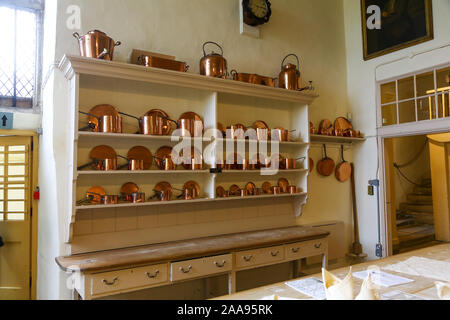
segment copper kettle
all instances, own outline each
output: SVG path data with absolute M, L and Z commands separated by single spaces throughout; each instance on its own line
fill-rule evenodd
M 225 79 L 228 75 L 227 68 L 227 62 L 223 55 L 223 50 L 221 46 L 214 42 L 205 42 L 203 45 L 203 57 L 200 61 L 200 74 L 203 75 L 213 77 L 221 78 Z M 213 44 L 220 48 L 221 52 L 220 54 L 213 52 L 207 55 L 204 47 L 208 44 Z
M 281 67 L 281 71 L 279 77 L 279 87 L 290 90 L 300 90 L 302 81 L 300 75 L 299 59 L 297 55 L 293 54 L 289 54 L 283 59 Z M 291 56 L 295 57 L 297 60 L 297 66 L 290 63 L 286 65 L 284 64 L 286 59 Z

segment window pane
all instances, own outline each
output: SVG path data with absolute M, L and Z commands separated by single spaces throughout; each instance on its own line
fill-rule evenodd
M 8 149 L 8 151 L 13 152 L 15 152 L 26 151 L 26 147 L 24 146 L 9 146 Z
M 25 177 L 8 177 L 8 182 L 23 182 L 25 181 Z
M 416 121 L 416 117 L 415 110 L 416 110 L 415 105 L 415 100 L 399 103 L 399 122 L 402 123 L 414 122 Z
M 22 212 L 22 214 L 8 214 L 8 220 L 13 221 L 23 221 L 25 220 L 25 216 Z
M 4 202 L 2 201 L 0 201 L 0 212 L 2 212 L 3 214 L 4 210 Z
M 4 221 L 4 214 L 0 214 L 0 221 Z
M 428 72 L 423 74 L 417 75 L 416 79 L 417 91 L 417 96 L 419 97 L 428 95 L 434 93 L 434 73 L 432 72 Z
M 9 154 L 8 157 L 8 163 L 25 163 L 25 154 Z
M 390 104 L 392 105 L 382 106 L 382 122 L 383 126 L 394 125 L 392 124 L 397 124 L 397 115 L 396 104 Z
M 0 176 L 4 176 L 4 166 L 0 165 Z
M 2 48 L 0 51 L 0 96 L 13 96 L 14 92 L 14 85 L 13 81 L 14 75 L 14 46 L 12 45 L 14 42 L 14 32 L 11 32 L 11 27 L 4 27 L 0 29 L 0 37 L 2 40 Z M 4 7 L 0 7 L 0 20 L 3 26 L 14 26 L 14 10 L 9 8 Z
M 25 166 L 8 166 L 8 175 L 25 175 Z
M 438 89 L 448 87 L 450 87 L 450 67 L 448 67 L 437 71 L 437 83 Z
M 438 96 L 438 106 L 439 118 L 443 118 L 448 117 L 450 116 L 450 105 L 449 107 L 450 101 L 450 91 L 448 92 L 447 92 Z
M 398 100 L 404 100 L 414 98 L 414 77 L 411 77 L 399 80 L 398 81 Z
M 8 192 L 8 200 L 24 200 L 25 198 L 25 190 L 23 189 L 17 189 L 19 190 L 13 189 L 9 189 Z
M 423 99 L 418 99 L 418 120 L 427 120 L 436 119 L 435 98 L 433 95 L 432 97 L 422 98 Z
M 391 83 L 381 85 L 381 104 L 386 104 L 388 103 L 395 102 L 396 98 L 396 86 L 395 82 L 391 82 Z
M 8 204 L 8 212 L 24 212 L 25 210 L 25 202 L 23 201 L 9 201 Z

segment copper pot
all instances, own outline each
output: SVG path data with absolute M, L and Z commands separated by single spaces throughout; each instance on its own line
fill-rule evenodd
M 275 129 L 272 129 L 272 133 L 271 134 L 272 140 L 282 142 L 289 142 L 291 141 L 290 137 L 290 133 L 296 131 L 294 130 L 290 131 L 286 129 L 279 127 Z
M 127 196 L 130 202 L 135 203 L 142 203 L 146 202 L 146 198 L 145 193 L 139 192 L 137 193 L 133 193 L 128 196 Z
M 176 122 L 178 123 L 178 128 L 182 130 L 181 131 L 180 136 L 184 137 L 188 136 L 188 132 L 189 133 L 189 137 L 202 137 L 203 133 L 203 126 L 200 121 L 196 121 L 192 119 L 180 119 Z
M 299 90 L 301 87 L 301 79 L 300 74 L 299 59 L 297 55 L 293 54 L 288 54 L 283 60 L 281 66 L 281 71 L 279 75 L 279 87 L 290 90 Z M 286 59 L 291 56 L 295 57 L 297 60 L 297 65 L 290 64 L 284 65 Z
M 298 189 L 297 186 L 289 186 L 288 188 L 288 192 L 291 194 L 296 194 L 298 193 Z
M 117 195 L 104 195 L 106 196 L 102 196 L 102 203 L 105 205 L 111 205 L 118 204 L 119 202 L 119 196 Z
M 203 169 L 203 161 L 202 159 L 198 159 L 192 158 L 190 164 L 188 164 L 189 170 L 194 170 L 192 171 L 201 170 Z
M 233 70 L 230 72 L 233 78 L 233 80 L 243 82 L 250 83 L 251 81 L 252 74 L 244 73 L 239 73 L 235 70 Z
M 86 112 L 79 111 L 79 113 L 95 118 L 89 122 L 87 129 L 91 129 L 95 132 L 102 133 L 122 133 L 122 118 L 120 115 L 116 116 L 108 115 L 104 115 L 100 117 Z M 98 123 L 94 123 L 95 120 Z M 80 131 L 84 131 L 81 128 Z
M 128 165 L 128 170 L 133 171 L 141 171 L 145 170 L 145 165 L 144 160 L 130 159 Z
M 185 200 L 194 200 L 199 196 L 196 189 L 194 188 L 186 188 L 183 193 L 182 195 Z
M 140 134 L 146 135 L 150 135 L 163 136 L 169 135 L 172 130 L 172 126 L 169 124 L 171 123 L 175 124 L 177 128 L 179 127 L 177 122 L 167 117 L 163 111 L 158 109 L 153 109 L 148 112 L 143 116 L 139 118 L 138 117 L 121 112 L 118 112 L 122 115 L 130 117 L 135 119 L 139 121 Z
M 85 168 L 90 167 L 91 167 L 96 170 L 103 171 L 112 171 L 117 170 L 117 158 L 111 158 L 109 159 L 93 159 L 93 161 L 87 164 L 77 167 L 78 172 L 79 171 Z
M 256 196 L 263 195 L 264 193 L 264 189 L 262 188 L 255 188 L 254 191 L 254 195 Z
M 203 75 L 213 77 L 221 78 L 225 79 L 227 76 L 227 62 L 223 55 L 223 50 L 221 46 L 214 42 L 205 42 L 203 45 L 203 57 L 200 61 L 200 74 Z M 221 51 L 221 55 L 213 52 L 207 55 L 204 47 L 208 44 L 213 44 L 217 46 Z
M 271 189 L 273 195 L 280 195 L 282 192 L 281 187 L 277 186 L 273 186 Z
M 120 41 L 116 42 L 111 38 L 106 35 L 105 33 L 98 30 L 93 30 L 82 36 L 81 36 L 76 32 L 72 35 L 77 39 L 79 43 L 80 51 L 81 56 L 86 57 L 93 58 L 102 59 L 110 61 L 113 60 L 114 48 L 121 45 Z
M 173 192 L 172 190 L 156 191 L 155 189 L 156 194 L 156 198 L 160 201 L 171 201 Z
M 248 191 L 245 189 L 240 189 L 239 193 L 240 197 L 247 197 L 248 195 Z
M 163 165 L 163 170 L 166 171 L 171 171 L 176 170 L 177 165 L 174 162 L 171 157 L 167 157 L 163 159 L 162 159 L 155 157 L 154 156 L 155 160 L 161 161 Z
M 247 129 L 244 125 L 240 124 L 236 124 L 236 125 L 229 126 L 227 129 L 227 137 L 229 139 L 233 139 L 244 140 L 245 138 L 245 133 Z M 228 135 L 229 133 L 230 135 L 229 137 Z

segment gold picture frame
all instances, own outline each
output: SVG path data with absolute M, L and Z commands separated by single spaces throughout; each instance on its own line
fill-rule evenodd
M 432 0 L 421 0 L 424 2 L 408 0 L 361 0 L 362 33 L 363 37 L 363 55 L 365 61 L 416 45 L 434 39 Z M 371 5 L 378 5 L 381 10 L 381 29 L 370 30 L 367 26 L 368 17 L 367 12 L 367 8 Z M 410 19 L 407 10 L 414 12 L 414 19 Z M 414 9 L 412 3 L 416 6 Z

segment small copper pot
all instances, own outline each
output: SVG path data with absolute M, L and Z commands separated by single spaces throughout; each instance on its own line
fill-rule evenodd
M 297 186 L 289 186 L 288 189 L 288 193 L 292 194 L 296 194 L 298 193 L 298 189 Z
M 244 73 L 239 73 L 235 70 L 233 70 L 230 72 L 233 78 L 233 80 L 243 82 L 250 83 L 251 81 L 252 74 Z
M 119 202 L 119 196 L 117 195 L 104 195 L 106 196 L 102 196 L 102 203 L 105 205 L 111 205 L 118 204 Z
M 194 171 L 198 170 L 202 170 L 203 168 L 203 162 L 202 160 L 198 160 L 194 158 L 192 159 L 191 160 L 191 164 L 189 165 L 189 169 Z
M 291 131 L 281 128 L 275 128 L 277 129 L 272 129 L 272 133 L 271 135 L 273 140 L 281 142 L 289 142 L 291 141 L 290 137 L 290 133 Z
M 295 170 L 296 168 L 296 159 L 283 159 L 284 165 L 283 164 L 283 169 L 288 170 Z
M 130 159 L 128 165 L 128 170 L 133 171 L 141 171 L 145 170 L 145 165 L 144 160 Z
M 171 190 L 166 190 L 162 191 L 157 191 L 155 197 L 160 201 L 171 201 L 173 193 L 173 191 Z
M 273 186 L 271 189 L 273 195 L 280 195 L 282 192 L 281 187 L 277 186 Z
M 89 116 L 89 125 L 86 129 L 90 129 L 94 132 L 103 133 L 122 133 L 122 117 L 119 115 L 115 116 L 111 115 L 104 115 L 100 117 L 87 112 L 79 111 L 79 113 Z
M 180 136 L 183 137 L 202 137 L 203 133 L 203 126 L 200 121 L 195 121 L 191 119 L 180 119 L 176 122 L 178 123 L 178 128 L 182 130 L 179 131 L 181 131 Z
M 117 170 L 117 158 L 113 158 L 111 159 L 104 159 L 102 160 L 96 159 L 90 164 L 85 165 L 78 168 L 78 170 L 79 170 L 87 166 L 92 165 L 92 166 L 95 170 L 104 171 L 112 171 Z
M 184 190 L 183 195 L 184 199 L 187 200 L 195 200 L 199 196 L 196 189 L 194 188 L 190 189 L 188 188 Z
M 264 189 L 262 188 L 255 188 L 254 191 L 254 195 L 256 196 L 263 195 L 264 193 Z
M 245 189 L 241 189 L 239 195 L 240 193 L 240 197 L 247 197 L 248 195 L 248 191 Z
M 230 126 L 227 129 L 227 138 L 242 140 L 246 139 L 245 138 L 245 133 L 247 128 L 244 125 L 238 124 Z M 230 137 L 229 138 L 228 133 L 230 133 Z
M 257 128 L 256 130 L 257 140 L 260 141 L 265 141 L 269 140 L 270 134 L 269 135 L 269 130 L 261 128 Z

